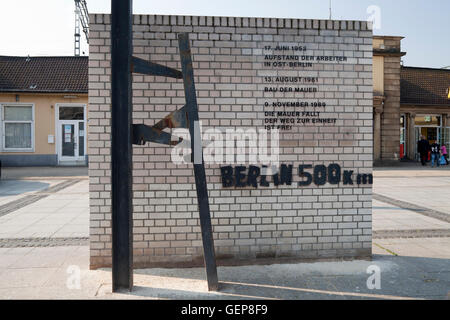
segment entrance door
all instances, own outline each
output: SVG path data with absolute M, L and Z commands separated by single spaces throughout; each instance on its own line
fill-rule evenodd
M 85 165 L 85 140 L 86 136 L 85 131 L 84 106 L 77 107 L 69 106 L 59 106 L 58 110 L 59 118 L 57 121 L 57 130 L 58 156 L 59 164 L 74 165 Z
M 60 121 L 60 130 L 61 134 L 59 138 L 60 140 L 61 151 L 60 158 L 61 161 L 77 161 L 84 160 L 84 122 L 76 121 Z
M 429 141 L 430 145 L 434 142 L 441 144 L 441 136 L 441 128 L 439 127 L 415 127 L 415 134 L 416 142 L 419 141 L 421 136 L 422 136 L 426 137 L 424 138 Z M 417 146 L 417 142 L 415 145 L 416 154 L 416 160 L 418 161 L 420 160 L 420 156 L 418 155 Z
M 435 142 L 442 144 L 442 137 L 441 116 L 437 115 L 416 115 L 415 120 L 415 143 L 414 147 L 416 158 L 416 160 L 420 160 L 420 157 L 417 152 L 417 141 L 419 141 L 421 136 L 424 136 L 427 141 L 431 144 Z

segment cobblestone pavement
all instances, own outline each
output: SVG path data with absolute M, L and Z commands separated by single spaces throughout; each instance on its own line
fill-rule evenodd
M 64 238 L 12 238 L 0 239 L 0 248 L 11 248 L 34 247 L 46 247 L 69 246 L 82 246 L 89 245 L 89 237 L 66 237 Z
M 446 237 L 450 237 L 450 229 L 421 229 L 423 230 L 417 229 L 413 229 L 411 230 L 385 230 L 373 231 L 373 239 L 377 239 L 408 238 L 433 238 Z
M 373 261 L 323 262 L 275 265 L 267 266 L 219 267 L 220 293 L 207 293 L 203 268 L 181 269 L 147 269 L 135 270 L 135 288 L 131 294 L 111 294 L 111 274 L 109 269 L 89 270 L 88 230 L 89 226 L 88 199 L 88 178 L 76 175 L 81 171 L 75 170 L 71 176 L 64 176 L 61 170 L 55 177 L 40 177 L 37 173 L 30 179 L 0 180 L 0 298 L 13 299 L 71 298 L 132 299 L 350 299 L 447 299 L 450 288 L 450 170 L 442 169 L 396 169 L 377 169 L 374 173 L 373 222 Z M 368 268 L 376 265 L 381 271 L 381 288 L 373 290 L 367 288 Z M 79 285 L 72 281 L 78 274 L 80 281 Z

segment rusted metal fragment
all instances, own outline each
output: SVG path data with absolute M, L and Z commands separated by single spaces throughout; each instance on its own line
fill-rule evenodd
M 182 140 L 180 137 L 178 141 L 171 141 L 171 134 L 155 128 L 142 124 L 133 124 L 132 126 L 133 136 L 132 143 L 136 145 L 143 145 L 147 142 L 151 142 L 173 146 L 178 144 Z
M 186 105 L 182 107 L 182 108 L 171 113 L 153 126 L 156 129 L 162 130 L 166 128 L 188 128 L 187 114 L 188 106 Z
M 171 113 L 163 119 L 151 127 L 143 124 L 133 124 L 133 144 L 139 145 L 143 145 L 147 142 L 153 142 L 172 146 L 177 144 L 183 140 L 179 137 L 178 141 L 172 141 L 172 134 L 164 131 L 163 130 L 167 128 L 188 128 L 187 115 L 186 110 L 188 109 L 186 105 L 184 107 Z

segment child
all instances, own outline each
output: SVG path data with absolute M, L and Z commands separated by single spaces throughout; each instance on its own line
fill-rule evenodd
M 447 164 L 448 166 L 447 151 L 446 146 L 444 145 L 442 145 L 441 150 L 442 157 L 444 158 L 446 166 Z
M 438 168 L 440 165 L 440 146 L 437 142 L 435 140 L 431 146 L 431 167 L 434 167 L 435 162 Z

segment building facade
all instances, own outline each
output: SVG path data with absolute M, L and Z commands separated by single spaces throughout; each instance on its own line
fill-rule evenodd
M 431 143 L 436 141 L 441 145 L 449 147 L 450 141 L 450 97 L 449 93 L 450 83 L 450 69 L 440 69 L 408 67 L 402 65 L 401 59 L 406 53 L 401 51 L 401 43 L 402 37 L 386 36 L 373 36 L 373 71 L 374 93 L 373 97 L 374 115 L 374 164 L 396 164 L 401 160 L 420 161 L 417 152 L 417 142 L 422 134 Z
M 400 81 L 401 57 L 405 55 L 401 50 L 401 41 L 402 37 L 384 36 L 373 36 L 373 87 L 374 93 L 373 98 L 374 116 L 373 114 L 374 148 L 374 163 L 390 163 L 400 161 L 400 125 L 399 121 L 400 117 Z
M 0 131 L 0 160 L 3 166 L 44 166 L 67 165 L 87 165 L 87 154 L 88 74 L 88 57 L 20 57 L 0 56 L 0 112 L 1 116 Z
M 449 151 L 450 141 L 450 70 L 444 69 L 416 68 L 417 67 L 401 67 L 401 104 L 400 108 L 401 144 L 403 155 L 406 159 L 419 161 L 417 150 L 417 142 L 422 135 L 431 143 L 436 142 L 445 146 Z

